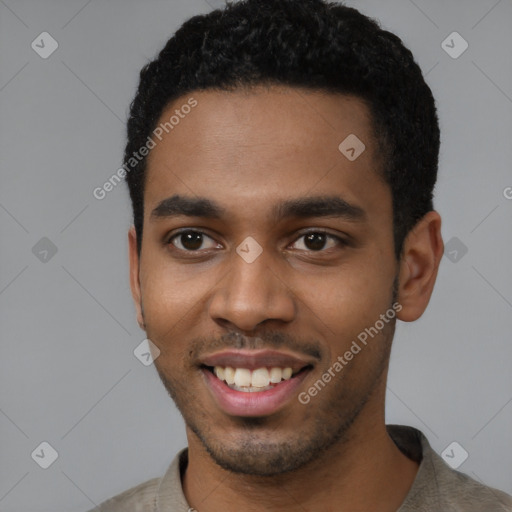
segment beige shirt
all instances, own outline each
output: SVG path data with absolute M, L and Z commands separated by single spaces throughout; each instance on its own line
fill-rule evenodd
M 452 469 L 430 446 L 424 434 L 415 428 L 396 425 L 387 425 L 389 434 L 397 446 L 410 458 L 420 463 L 419 469 L 412 486 L 398 512 L 512 512 L 512 497 L 496 489 L 481 484 L 462 473 Z M 89 512 L 186 512 L 193 511 L 188 504 L 182 490 L 181 475 L 187 466 L 188 452 L 185 447 L 174 458 L 165 475 L 161 478 L 155 478 L 132 488 L 108 500 Z

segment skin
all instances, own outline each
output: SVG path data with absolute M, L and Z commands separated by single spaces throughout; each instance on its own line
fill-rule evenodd
M 313 348 L 317 355 L 313 369 L 298 390 L 306 392 L 365 329 L 373 325 L 396 299 L 402 307 L 397 317 L 405 322 L 419 319 L 430 299 L 443 250 L 440 214 L 429 212 L 407 237 L 401 261 L 394 259 L 391 189 L 378 175 L 380 161 L 367 106 L 358 98 L 292 88 L 259 86 L 249 90 L 194 92 L 199 105 L 152 150 L 148 158 L 141 255 L 137 254 L 135 229 L 129 231 L 131 287 L 139 323 L 161 352 L 154 365 L 185 419 L 190 459 L 181 483 L 190 506 L 199 511 L 280 511 L 295 510 L 356 511 L 397 511 L 416 477 L 418 464 L 401 453 L 386 432 L 384 412 L 387 369 L 395 323 L 391 322 L 305 406 L 294 397 L 277 413 L 255 419 L 227 415 L 215 405 L 198 365 L 198 358 L 223 348 L 268 348 L 305 354 Z M 274 205 L 287 199 L 334 194 L 365 210 L 365 218 L 320 217 L 272 219 L 269 214 Z M 153 218 L 150 214 L 160 201 L 175 194 L 210 198 L 227 210 L 221 220 L 182 216 Z M 249 235 L 261 245 L 263 253 L 250 265 L 236 253 L 236 247 Z M 350 133 L 365 143 L 366 150 L 352 163 L 337 148 Z M 206 234 L 195 253 L 181 236 L 168 241 L 178 228 L 193 228 Z M 349 242 L 344 245 L 328 237 L 320 247 L 307 243 L 303 229 L 324 230 Z M 189 96 L 173 102 L 160 117 L 165 121 Z M 394 279 L 398 281 L 397 296 L 393 297 Z M 243 335 L 236 342 L 233 332 Z

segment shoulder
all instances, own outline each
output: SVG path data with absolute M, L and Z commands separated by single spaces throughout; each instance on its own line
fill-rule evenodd
M 512 512 L 512 497 L 504 492 L 489 486 L 483 484 L 463 473 L 449 467 L 439 455 L 435 454 L 433 457 L 433 463 L 436 473 L 436 481 L 439 491 L 440 500 L 447 511 L 481 512 L 483 510 L 490 512 Z
M 434 510 L 446 512 L 512 512 L 512 497 L 501 491 L 483 484 L 463 473 L 452 468 L 433 450 L 424 434 L 415 428 L 396 425 L 387 425 L 388 432 L 394 441 L 403 453 L 420 464 L 415 480 L 399 512 L 424 512 Z
M 157 511 L 156 502 L 157 493 L 161 480 L 160 478 L 153 478 L 104 501 L 90 512 L 153 512 Z
M 158 512 L 180 510 L 190 510 L 182 490 L 181 481 L 181 475 L 188 462 L 188 449 L 185 448 L 176 454 L 165 474 L 162 478 L 155 478 L 148 480 L 106 500 L 88 512 Z

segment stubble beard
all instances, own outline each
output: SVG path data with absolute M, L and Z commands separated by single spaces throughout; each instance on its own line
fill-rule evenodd
M 377 359 L 364 377 L 363 388 L 357 381 L 347 386 L 346 375 L 351 371 L 348 366 L 332 380 L 330 398 L 321 403 L 323 391 L 311 403 L 300 407 L 312 407 L 307 415 L 308 420 L 299 426 L 293 424 L 286 429 L 294 434 L 284 436 L 277 431 L 278 427 L 271 428 L 269 418 L 259 417 L 236 418 L 237 438 L 234 442 L 222 438 L 222 432 L 215 432 L 215 426 L 206 412 L 198 407 L 193 395 L 182 379 L 170 376 L 154 362 L 161 381 L 183 417 L 187 427 L 200 441 L 206 451 L 217 465 L 228 471 L 239 474 L 264 477 L 273 476 L 295 471 L 320 458 L 335 445 L 341 448 L 350 440 L 350 429 L 373 395 L 385 385 L 392 341 L 396 323 L 396 318 L 384 327 L 379 338 L 372 343 L 382 343 Z M 398 278 L 393 284 L 391 305 L 397 300 Z M 315 403 L 319 404 L 315 409 Z
M 320 402 L 325 389 L 307 405 L 300 405 L 301 408 L 311 408 L 303 425 L 288 425 L 286 431 L 292 433 L 286 436 L 279 432 L 279 427 L 272 427 L 270 418 L 258 417 L 236 418 L 236 437 L 234 441 L 225 437 L 221 431 L 216 432 L 216 427 L 206 412 L 197 407 L 194 398 L 181 379 L 174 379 L 156 365 L 161 381 L 183 417 L 187 427 L 200 441 L 206 451 L 217 465 L 233 473 L 258 476 L 273 476 L 297 470 L 318 459 L 335 445 L 342 447 L 350 439 L 350 429 L 372 396 L 380 386 L 387 370 L 389 359 L 389 350 L 383 350 L 377 362 L 372 369 L 371 374 L 366 374 L 364 391 L 357 382 L 350 387 L 346 387 L 346 380 L 343 374 L 335 376 L 330 385 L 334 385 L 327 401 Z M 390 344 L 395 324 L 386 338 L 375 342 Z

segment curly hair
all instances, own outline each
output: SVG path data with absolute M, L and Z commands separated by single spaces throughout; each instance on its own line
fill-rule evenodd
M 395 255 L 400 259 L 405 238 L 414 225 L 433 207 L 433 191 L 437 176 L 440 134 L 434 98 L 410 50 L 406 48 L 399 37 L 381 28 L 376 21 L 347 6 L 324 0 L 242 0 L 206 14 L 194 16 L 185 22 L 168 41 L 157 57 L 142 68 L 137 93 L 130 106 L 124 162 L 133 211 L 139 254 L 141 249 L 143 222 L 143 204 L 146 158 L 139 158 L 135 165 L 131 156 L 145 144 L 166 107 L 178 98 L 193 91 L 212 89 L 227 90 L 253 85 L 274 84 L 357 96 L 369 107 L 381 162 L 377 171 L 390 187 L 393 205 L 393 228 Z

